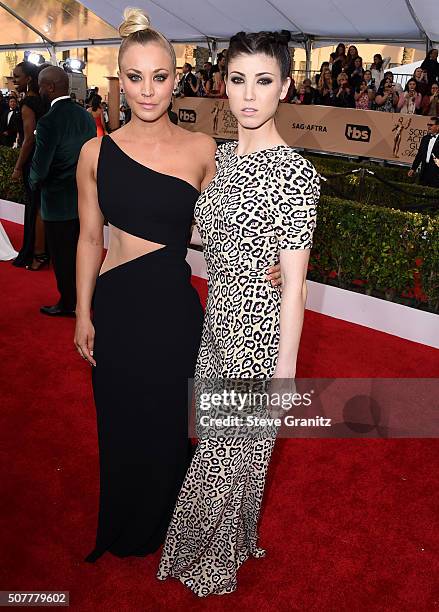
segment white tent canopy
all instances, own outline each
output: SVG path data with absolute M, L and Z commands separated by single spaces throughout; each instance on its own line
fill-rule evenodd
M 438 0 L 368 0 L 362 3 L 349 0 L 307 0 L 301 3 L 290 0 L 224 0 L 220 2 L 211 0 L 185 0 L 181 2 L 174 0 L 140 0 L 135 3 L 148 13 L 154 26 L 174 41 L 193 42 L 209 39 L 227 40 L 239 30 L 251 31 L 287 29 L 298 38 L 310 38 L 319 40 L 380 41 L 384 43 L 399 42 L 408 45 L 413 42 L 439 41 L 439 11 Z M 84 4 L 108 23 L 116 27 L 120 24 L 126 0 L 85 0 Z
M 124 8 L 128 4 L 137 5 L 148 13 L 154 26 L 174 42 L 202 43 L 227 41 L 236 31 L 289 30 L 297 43 L 320 46 L 340 40 L 347 42 L 372 42 L 410 46 L 424 46 L 439 41 L 439 15 L 438 0 L 368 0 L 365 4 L 348 0 L 308 0 L 302 3 L 285 0 L 181 0 L 85 0 L 81 3 L 76 0 L 0 0 L 0 49 L 32 48 L 41 47 L 64 48 L 119 43 L 117 28 L 121 22 Z

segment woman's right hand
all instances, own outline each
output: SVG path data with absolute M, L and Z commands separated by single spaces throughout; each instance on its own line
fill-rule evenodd
M 74 343 L 80 355 L 90 363 L 91 365 L 96 366 L 96 362 L 93 357 L 95 330 L 90 318 L 78 318 L 77 316 Z

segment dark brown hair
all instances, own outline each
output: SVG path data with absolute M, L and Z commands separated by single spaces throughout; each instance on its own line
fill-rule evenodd
M 230 43 L 226 58 L 226 75 L 228 72 L 228 65 L 234 58 L 240 55 L 249 55 L 261 53 L 276 59 L 279 65 L 282 81 L 291 76 L 291 56 L 288 46 L 291 36 L 290 31 L 272 32 L 264 32 L 252 33 L 239 32 L 230 39 Z
M 39 95 L 38 74 L 39 76 L 40 68 L 36 65 L 26 60 L 17 64 L 15 68 L 20 68 L 26 77 L 30 77 L 31 79 L 28 86 L 29 90 L 38 95 Z

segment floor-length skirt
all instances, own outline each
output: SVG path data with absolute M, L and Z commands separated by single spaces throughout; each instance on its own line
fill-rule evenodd
M 6 232 L 3 227 L 0 221 L 0 261 L 7 261 L 12 259 L 16 257 L 17 253 L 13 247 Z
M 190 283 L 190 269 L 185 260 L 186 250 L 165 247 L 106 271 L 98 277 L 94 299 L 94 317 L 95 335 L 94 356 L 97 364 L 92 371 L 93 387 L 96 407 L 100 460 L 100 498 L 96 547 L 86 560 L 92 562 L 108 551 L 118 556 L 143 556 L 156 550 L 163 543 L 178 493 L 191 459 L 191 446 L 188 434 L 188 379 L 193 377 L 201 333 L 203 313 L 198 295 Z
M 161 581 L 170 576 L 178 579 L 198 596 L 229 593 L 237 589 L 237 571 L 248 557 L 261 558 L 266 551 L 258 546 L 258 524 L 268 468 L 277 433 L 262 431 L 261 435 L 236 437 L 219 435 L 200 439 L 177 501 L 164 546 L 157 576 Z M 246 287 L 246 300 L 242 299 L 242 291 L 235 282 L 210 279 L 209 296 L 197 365 L 196 386 L 200 380 L 202 390 L 209 388 L 210 383 L 222 385 L 221 379 L 238 386 L 246 379 L 255 381 L 271 379 L 276 365 L 279 335 L 279 292 L 264 281 L 255 280 Z M 256 302 L 256 298 L 265 305 L 267 316 L 263 324 L 247 316 L 248 300 Z M 260 340 L 247 343 L 248 338 L 257 339 L 265 333 L 265 343 Z

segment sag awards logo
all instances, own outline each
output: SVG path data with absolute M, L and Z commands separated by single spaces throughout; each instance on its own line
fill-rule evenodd
M 353 141 L 366 142 L 366 143 L 370 142 L 371 130 L 368 126 L 351 124 L 346 124 L 345 135 L 348 140 Z
M 183 109 L 179 109 L 179 121 L 185 123 L 196 123 L 197 115 L 195 111 L 191 109 L 185 109 L 181 108 Z

